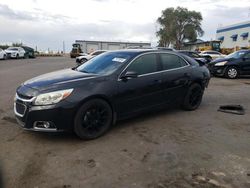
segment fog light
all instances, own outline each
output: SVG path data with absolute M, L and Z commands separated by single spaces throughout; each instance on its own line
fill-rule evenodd
M 222 71 L 223 70 L 219 69 L 218 68 L 217 73 L 222 73 Z
M 47 121 L 35 121 L 33 125 L 34 129 L 55 129 L 56 128 L 53 122 Z

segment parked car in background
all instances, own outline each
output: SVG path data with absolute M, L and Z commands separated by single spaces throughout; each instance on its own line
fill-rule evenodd
M 5 51 L 7 55 L 7 57 L 12 58 L 16 58 L 16 59 L 20 58 L 24 58 L 25 56 L 25 50 L 21 47 L 10 47 L 5 50 Z
M 78 64 L 82 64 L 89 60 L 90 59 L 96 56 L 105 52 L 107 51 L 105 50 L 98 50 L 96 51 L 95 51 L 89 54 L 76 57 L 76 63 Z
M 22 47 L 25 51 L 24 57 L 27 58 L 35 58 L 35 52 L 33 48 L 26 46 L 22 46 Z
M 219 53 L 221 52 L 213 51 L 202 51 L 199 55 L 204 57 L 211 58 L 211 60 L 213 60 L 219 58 L 224 58 L 225 56 L 226 55 Z
M 175 51 L 175 49 L 166 47 L 156 47 L 157 50 L 162 50 L 171 51 Z
M 228 78 L 234 79 L 242 75 L 250 75 L 250 50 L 239 50 L 241 51 L 237 51 L 226 56 L 225 58 L 217 59 L 211 62 L 208 67 L 211 73 L 211 74 L 219 76 L 224 76 Z
M 201 66 L 194 60 L 182 54 L 167 51 L 151 50 L 143 50 L 123 50 L 106 52 L 91 59 L 77 68 L 61 70 L 36 77 L 25 82 L 17 88 L 14 106 L 14 110 L 17 120 L 25 130 L 42 131 L 46 132 L 73 131 L 82 139 L 94 139 L 104 134 L 118 120 L 124 119 L 151 110 L 160 109 L 174 105 L 179 105 L 186 110 L 196 110 L 201 103 L 204 91 L 208 84 L 210 79 L 210 75 L 209 71 L 205 66 Z
M 206 56 L 201 56 L 198 52 L 194 51 L 184 50 L 179 50 L 178 52 L 186 55 L 194 59 L 199 62 L 201 62 L 205 64 L 209 64 L 207 63 L 211 62 L 211 58 Z
M 7 59 L 7 55 L 5 51 L 4 50 L 0 48 L 0 59 Z

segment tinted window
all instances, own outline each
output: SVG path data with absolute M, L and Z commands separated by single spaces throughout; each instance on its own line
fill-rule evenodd
M 163 65 L 163 69 L 166 70 L 178 68 L 182 67 L 187 65 L 185 61 L 183 59 L 176 55 L 172 54 L 160 54 L 160 58 Z
M 156 55 L 154 54 L 147 54 L 138 58 L 130 64 L 128 68 L 127 67 L 127 71 L 134 71 L 140 75 L 149 73 L 156 72 L 157 70 Z
M 104 52 L 105 51 L 98 51 L 96 52 L 95 52 L 91 55 L 98 55 Z
M 245 55 L 244 58 L 250 58 L 250 53 L 249 53 Z

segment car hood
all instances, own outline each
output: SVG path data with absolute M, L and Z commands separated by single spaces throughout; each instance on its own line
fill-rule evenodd
M 231 58 L 220 58 L 213 60 L 211 63 L 213 64 L 225 61 L 231 61 L 233 59 Z
M 97 77 L 97 75 L 93 74 L 84 73 L 70 69 L 63 69 L 65 70 L 61 70 L 45 74 L 39 76 L 26 81 L 23 85 L 25 85 L 25 86 L 39 90 L 44 90 L 55 87 L 58 87 L 58 85 L 70 83 L 76 81 L 94 78 L 95 77 Z
M 19 51 L 8 50 L 5 50 L 6 53 L 15 53 Z

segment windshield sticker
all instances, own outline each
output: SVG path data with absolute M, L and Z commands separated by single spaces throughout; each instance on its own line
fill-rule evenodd
M 120 58 L 116 57 L 112 59 L 112 61 L 117 62 L 118 62 L 122 63 L 126 61 L 126 59 L 124 58 Z

